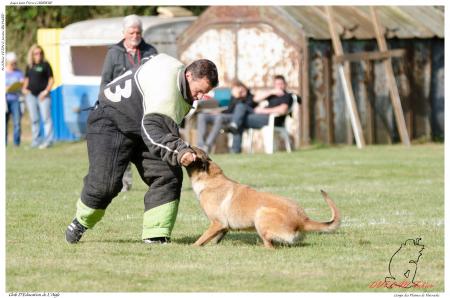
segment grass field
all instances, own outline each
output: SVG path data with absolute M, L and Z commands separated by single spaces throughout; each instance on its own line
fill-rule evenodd
M 258 189 L 296 198 L 314 220 L 329 220 L 330 212 L 320 194 L 320 189 L 326 190 L 335 201 L 343 216 L 341 228 L 334 234 L 310 233 L 301 245 L 290 247 L 279 247 L 276 251 L 265 250 L 255 232 L 230 232 L 219 245 L 199 248 L 190 246 L 209 225 L 194 196 L 189 180 L 185 177 L 178 217 L 172 236 L 172 243 L 164 246 L 147 246 L 140 242 L 145 186 L 134 171 L 135 183 L 131 192 L 120 194 L 109 207 L 104 218 L 93 230 L 89 230 L 78 245 L 68 245 L 64 239 L 64 230 L 73 217 L 88 164 L 85 142 L 69 144 L 59 144 L 47 150 L 34 150 L 9 146 L 6 151 L 6 291 L 108 292 L 299 292 L 312 291 L 339 292 L 444 291 L 444 145 L 416 145 L 409 149 L 399 146 L 374 146 L 360 151 L 354 147 L 311 149 L 299 151 L 292 154 L 280 153 L 273 155 L 216 155 L 212 157 L 224 170 L 229 177 Z M 390 258 L 406 239 L 421 237 L 425 248 L 419 262 L 415 281 L 425 282 L 433 287 L 425 289 L 403 289 L 369 288 L 373 282 L 381 280 L 387 275 Z

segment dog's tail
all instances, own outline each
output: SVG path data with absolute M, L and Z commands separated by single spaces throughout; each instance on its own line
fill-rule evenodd
M 312 220 L 308 219 L 304 224 L 304 230 L 307 231 L 326 232 L 330 232 L 335 230 L 339 227 L 341 219 L 339 210 L 338 209 L 335 204 L 328 195 L 325 191 L 321 190 L 321 192 L 325 200 L 330 208 L 332 212 L 332 216 L 330 221 L 326 222 L 319 222 Z

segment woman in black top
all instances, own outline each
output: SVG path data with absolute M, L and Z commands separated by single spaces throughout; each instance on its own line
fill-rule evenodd
M 54 82 L 52 69 L 49 63 L 45 60 L 44 51 L 39 45 L 34 44 L 28 51 L 27 64 L 22 92 L 26 95 L 26 100 L 32 127 L 32 147 L 38 147 L 41 149 L 51 146 L 53 139 L 53 125 L 51 117 L 51 107 L 50 92 Z M 40 124 L 41 118 L 44 124 L 44 137 L 40 138 Z

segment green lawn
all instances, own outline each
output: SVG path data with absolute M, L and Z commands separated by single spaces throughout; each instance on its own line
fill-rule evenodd
M 185 177 L 178 217 L 172 236 L 172 243 L 164 246 L 147 246 L 140 242 L 145 186 L 134 171 L 135 182 L 132 191 L 118 196 L 109 207 L 104 218 L 93 230 L 89 230 L 78 245 L 68 245 L 64 239 L 64 232 L 74 215 L 76 202 L 82 189 L 82 179 L 88 170 L 85 142 L 71 144 L 59 144 L 47 150 L 34 150 L 9 146 L 6 151 L 6 291 L 87 292 L 194 292 L 200 291 L 229 292 L 299 292 L 332 291 L 347 292 L 391 291 L 400 292 L 423 291 L 438 292 L 444 290 L 444 145 L 416 145 L 409 149 L 399 146 L 375 146 L 360 150 L 353 147 L 310 149 L 289 154 L 279 153 L 272 155 L 216 155 L 212 156 L 229 177 L 256 188 L 296 199 L 313 219 L 328 220 L 331 214 L 320 194 L 320 189 L 326 190 L 335 201 L 342 214 L 342 223 L 339 230 L 332 234 L 310 233 L 301 245 L 290 247 L 279 247 L 275 252 L 263 248 L 261 241 L 254 232 L 230 232 L 219 245 L 199 248 L 190 246 L 209 225 L 194 195 L 189 180 Z M 425 248 L 419 262 L 415 280 L 433 285 L 428 289 L 371 289 L 368 285 L 387 276 L 389 259 L 406 239 L 421 237 Z

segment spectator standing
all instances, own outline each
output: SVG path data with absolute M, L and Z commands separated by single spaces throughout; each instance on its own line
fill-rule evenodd
M 157 51 L 152 45 L 146 43 L 142 38 L 142 23 L 140 19 L 137 15 L 128 15 L 123 20 L 123 39 L 119 42 L 111 46 L 108 51 L 103 66 L 100 90 L 103 90 L 106 85 L 127 71 L 136 67 L 140 64 L 143 58 L 158 54 Z M 127 191 L 131 189 L 132 185 L 132 177 L 131 164 L 129 164 L 122 180 L 123 186 L 122 191 Z
M 6 120 L 6 130 L 5 135 L 6 139 L 5 144 L 9 143 L 8 142 L 8 126 L 9 118 L 12 117 L 13 123 L 13 142 L 15 146 L 20 146 L 21 138 L 21 116 L 22 116 L 20 104 L 20 91 L 22 86 L 20 85 L 24 80 L 24 76 L 22 72 L 16 67 L 17 63 L 17 58 L 15 52 L 8 52 L 6 55 L 5 80 L 6 86 L 5 88 L 6 92 L 6 107 L 7 107 L 5 116 Z
M 26 97 L 26 101 L 32 128 L 32 139 L 31 148 L 39 147 L 41 149 L 47 148 L 52 145 L 54 133 L 53 128 L 53 123 L 51 117 L 51 105 L 50 92 L 54 82 L 52 69 L 50 65 L 45 59 L 45 55 L 43 49 L 39 45 L 35 44 L 30 47 L 28 52 L 26 72 L 22 92 Z M 44 138 L 39 137 L 41 119 L 43 120 L 44 126 Z

